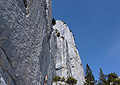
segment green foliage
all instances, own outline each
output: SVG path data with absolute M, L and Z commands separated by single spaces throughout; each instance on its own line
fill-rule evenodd
M 77 80 L 76 79 L 72 77 L 68 77 L 66 81 L 66 83 L 71 84 L 69 85 L 73 85 L 77 83 Z
M 56 21 L 53 17 L 52 21 L 52 25 L 55 25 L 56 23 Z
M 25 6 L 27 9 L 27 0 L 23 0 Z
M 61 36 L 60 35 L 59 31 L 57 34 L 57 37 Z
M 64 37 L 62 36 L 61 37 L 64 41 Z
M 115 79 L 118 78 L 117 74 L 114 73 L 116 72 L 108 74 L 107 84 L 110 84 L 110 82 L 115 82 Z
M 110 85 L 111 81 L 113 84 L 114 85 L 120 85 L 120 78 L 119 80 L 117 73 L 116 75 L 114 71 L 114 73 L 107 74 L 109 75 L 104 75 L 101 68 L 100 69 L 100 73 L 99 71 L 100 78 L 99 76 L 98 84 L 96 85 Z M 107 79 L 107 80 L 106 81 L 106 79 Z
M 61 77 L 59 76 L 54 76 L 53 79 L 53 81 L 60 81 L 61 79 Z
M 56 30 L 55 28 L 56 34 L 58 32 L 57 28 Z
M 107 75 L 104 74 L 101 68 L 100 67 L 99 78 L 97 85 L 109 85 L 111 84 L 109 83 L 113 83 L 111 85 L 116 85 L 120 85 L 120 77 L 119 79 L 117 73 L 116 75 L 114 71 L 114 73 L 111 73 Z M 96 85 L 95 83 L 97 82 L 94 77 L 92 73 L 91 69 L 87 63 L 85 71 L 85 80 L 84 85 Z
M 117 82 L 117 85 L 120 85 L 120 78 L 116 78 L 113 82 L 113 85 L 116 85 Z
M 99 77 L 100 75 L 98 82 L 98 84 L 96 85 L 105 85 L 107 81 L 106 80 L 106 75 L 104 75 L 101 68 L 100 67 Z
M 57 34 L 57 37 L 60 37 L 60 34 L 56 28 L 55 30 Z M 62 38 L 62 37 L 61 36 L 61 38 Z
M 65 78 L 63 76 L 61 80 L 61 81 L 65 82 Z
M 95 79 L 93 74 L 92 73 L 91 69 L 87 63 L 85 71 L 85 80 L 84 85 L 94 85 L 97 81 Z

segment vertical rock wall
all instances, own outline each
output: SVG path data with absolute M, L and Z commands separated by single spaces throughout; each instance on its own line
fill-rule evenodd
M 1 78 L 3 78 L 4 79 L 6 84 L 9 85 L 43 85 L 44 80 L 44 76 L 46 75 L 53 74 L 48 69 L 50 61 L 49 44 L 49 39 L 51 28 L 51 20 L 52 14 L 51 9 L 51 0 L 1 0 L 0 3 L 0 72 Z M 26 1 L 27 5 L 26 8 L 23 1 Z M 52 80 L 49 80 L 49 82 L 52 82 Z M 51 79 L 53 78 L 48 78 Z
M 53 30 L 51 38 L 51 42 L 50 40 L 51 44 L 50 43 L 51 47 L 51 51 L 52 57 L 54 57 L 55 66 L 54 66 L 56 73 L 55 75 L 58 76 L 68 78 L 66 77 L 70 76 L 74 78 L 77 79 L 77 85 L 83 85 L 84 79 L 85 81 L 84 77 L 84 74 L 81 60 L 79 54 L 78 50 L 76 48 L 75 41 L 74 43 L 74 38 L 72 32 L 71 33 L 67 25 L 68 24 L 66 24 L 62 21 L 61 20 L 57 20 L 55 25 L 53 27 L 54 30 Z
M 57 21 L 56 25 L 52 27 L 51 25 L 52 11 L 51 0 L 1 0 L 0 3 L 0 84 L 5 85 L 44 85 L 44 78 L 47 74 L 48 78 L 47 85 L 51 85 L 52 84 L 52 80 L 55 75 L 58 76 L 64 77 L 71 76 L 77 79 L 78 81 L 77 85 L 82 85 L 84 78 L 83 70 L 81 62 L 78 51 L 77 51 L 75 46 L 74 39 L 66 24 L 65 24 L 61 21 Z M 57 34 L 60 33 L 60 36 Z

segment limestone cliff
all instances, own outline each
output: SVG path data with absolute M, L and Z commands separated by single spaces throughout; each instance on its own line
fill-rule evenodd
M 5 85 L 44 85 L 44 77 L 48 74 L 48 78 L 47 85 L 51 85 L 53 80 L 52 78 L 56 75 L 67 77 L 67 76 L 71 76 L 77 79 L 78 80 L 78 84 L 76 85 L 82 85 L 83 80 L 84 82 L 84 77 L 83 70 L 81 62 L 78 51 L 76 49 L 73 37 L 66 24 L 65 23 L 64 25 L 62 21 L 57 21 L 55 26 L 52 27 L 51 22 L 52 15 L 52 11 L 51 0 L 1 0 L 0 3 L 0 84 Z M 60 31 L 60 37 L 59 35 L 58 31 L 59 33 Z
M 43 85 L 45 75 L 51 75 L 53 70 L 49 70 L 50 61 L 49 42 L 49 38 L 50 34 L 49 33 L 51 30 L 51 20 L 52 14 L 51 0 L 0 0 L 0 73 L 2 77 L 7 85 Z M 53 76 L 49 77 L 49 82 L 47 83 L 51 83 L 52 81 L 52 77 Z M 26 6 L 25 7 L 25 2 L 28 5 Z M 50 68 L 52 69 L 52 65 Z
M 54 57 L 55 66 L 56 76 L 64 77 L 67 78 L 67 76 L 70 76 L 78 80 L 77 85 L 82 85 L 84 80 L 84 74 L 82 65 L 80 57 L 77 48 L 76 50 L 76 46 L 75 44 L 73 35 L 71 31 L 72 30 L 69 30 L 68 26 L 63 21 L 59 20 L 57 20 L 55 25 L 53 26 L 54 32 L 53 30 L 51 38 L 50 42 L 51 42 L 50 44 L 51 48 L 50 50 L 52 55 L 50 55 Z

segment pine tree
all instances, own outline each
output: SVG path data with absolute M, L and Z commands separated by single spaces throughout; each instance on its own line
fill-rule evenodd
M 116 74 L 114 73 L 116 72 L 108 74 L 107 84 L 109 85 L 111 81 L 112 82 L 113 82 L 117 81 L 114 79 L 118 78 L 118 75 Z
M 92 73 L 91 69 L 87 63 L 85 71 L 85 80 L 84 85 L 95 85 L 96 81 L 93 74 Z
M 96 85 L 106 85 L 106 81 L 107 83 L 106 79 L 106 75 L 104 75 L 101 68 L 100 67 L 99 77 L 100 75 L 98 82 L 98 84 Z

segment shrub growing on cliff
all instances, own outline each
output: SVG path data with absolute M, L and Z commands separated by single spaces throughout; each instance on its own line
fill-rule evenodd
M 58 32 L 57 28 L 56 30 L 55 28 L 56 34 Z
M 72 77 L 68 77 L 66 81 L 66 83 L 71 84 L 69 85 L 73 85 L 77 83 L 77 80 L 76 79 Z
M 61 81 L 65 82 L 65 78 L 63 76 L 61 80 Z
M 62 36 L 61 37 L 64 41 L 64 37 Z
M 60 35 L 59 31 L 57 34 L 57 37 L 61 36 Z
M 52 21 L 52 25 L 55 25 L 56 23 L 56 21 L 53 17 Z
M 61 79 L 61 77 L 59 76 L 54 76 L 53 79 L 53 81 L 60 81 Z

